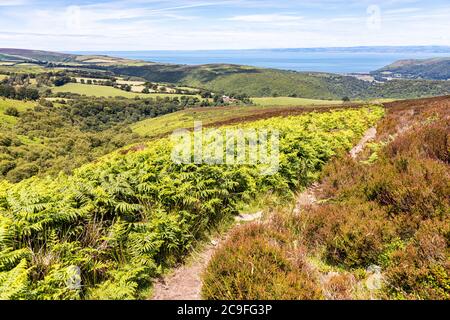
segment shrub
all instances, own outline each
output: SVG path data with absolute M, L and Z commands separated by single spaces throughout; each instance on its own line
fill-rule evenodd
M 385 298 L 422 299 L 449 299 L 449 278 L 450 264 L 448 247 L 450 242 L 449 219 L 450 197 L 450 180 L 448 167 L 449 159 L 449 117 L 444 115 L 448 109 L 431 107 L 414 109 L 391 111 L 387 118 L 381 122 L 381 136 L 385 137 L 387 132 L 393 133 L 394 128 L 400 132 L 395 139 L 378 151 L 377 161 L 358 163 L 344 156 L 336 159 L 325 166 L 322 176 L 322 194 L 328 201 L 323 205 L 308 209 L 301 215 L 303 228 L 301 238 L 311 251 L 332 265 L 343 267 L 350 271 L 373 264 L 377 264 L 383 266 L 386 283 L 385 288 Z
M 150 279 L 181 260 L 190 251 L 197 240 L 203 238 L 209 230 L 225 219 L 231 219 L 241 204 L 268 192 L 288 198 L 292 190 L 313 180 L 325 162 L 337 152 L 348 149 L 355 140 L 382 115 L 382 109 L 376 107 L 334 112 L 316 113 L 295 117 L 268 119 L 246 124 L 245 128 L 272 128 L 280 130 L 280 170 L 272 176 L 262 176 L 259 165 L 229 166 L 225 165 L 177 164 L 172 161 L 172 142 L 165 138 L 152 141 L 144 146 L 129 147 L 76 170 L 72 176 L 61 174 L 56 177 L 34 177 L 16 184 L 0 183 L 0 254 L 1 272 L 11 272 L 24 258 L 32 270 L 29 282 L 24 282 L 33 299 L 80 299 L 85 297 L 103 299 L 125 299 L 138 298 L 141 290 Z M 263 233 L 255 229 L 253 238 L 262 239 L 254 244 L 250 241 L 243 241 L 238 256 L 251 262 L 237 269 L 243 263 L 231 257 L 235 248 L 230 249 L 224 263 L 229 263 L 244 281 L 244 287 L 230 279 L 226 272 L 235 276 L 225 265 L 217 265 L 216 269 L 224 268 L 223 282 L 235 290 L 228 295 L 211 283 L 211 297 L 259 298 L 316 299 L 322 297 L 313 276 L 299 254 L 282 251 L 281 244 L 288 245 L 288 241 L 277 228 Z M 17 181 L 40 171 L 41 167 L 25 161 L 7 173 L 10 180 Z M 99 110 L 112 110 L 98 101 L 98 105 L 83 105 L 57 109 L 88 115 L 97 115 Z M 64 148 L 80 151 L 87 144 L 97 144 L 97 135 L 78 140 L 70 138 Z M 82 285 L 80 289 L 72 290 L 65 284 L 72 279 L 66 270 L 79 268 Z M 27 133 L 38 129 L 38 123 L 31 124 L 25 119 L 32 119 L 36 113 L 24 113 L 21 120 Z M 37 158 L 35 152 L 42 145 L 33 143 L 33 150 L 23 158 L 29 161 Z M 52 125 L 46 134 L 50 137 L 57 135 Z M 44 113 L 48 108 L 40 106 Z
M 13 107 L 8 107 L 4 112 L 5 115 L 13 116 L 14 117 L 18 117 L 19 115 L 19 110 L 18 112 L 17 108 Z
M 288 240 L 281 234 L 268 229 L 263 225 L 252 224 L 241 228 L 231 236 L 230 240 L 216 253 L 208 267 L 203 280 L 202 294 L 205 299 L 257 300 L 284 299 L 288 300 L 295 299 L 319 299 L 323 297 L 320 289 L 314 277 L 303 262 L 290 260 L 280 246 Z
M 448 252 L 448 236 L 450 228 L 449 223 L 428 221 L 422 223 L 414 237 L 406 247 L 395 251 L 392 255 L 392 261 L 386 272 L 386 278 L 388 285 L 386 289 L 387 295 L 389 297 L 413 299 L 450 299 L 450 262 Z
M 320 207 L 309 210 L 304 213 L 304 240 L 311 250 L 324 248 L 324 257 L 330 264 L 343 265 L 349 268 L 359 267 L 361 266 L 365 267 L 378 262 L 380 254 L 384 251 L 385 243 L 392 239 L 394 232 L 393 224 L 387 221 L 385 212 L 380 207 L 373 203 L 367 203 L 355 201 L 343 204 L 336 204 L 324 205 Z
M 423 219 L 434 217 L 442 217 L 445 213 L 450 204 L 448 197 L 450 190 L 448 169 L 445 165 L 429 159 L 419 160 L 413 157 L 408 158 L 398 157 L 393 159 L 381 161 L 377 165 L 370 169 L 368 177 L 358 185 L 363 190 L 368 201 L 375 201 L 386 208 L 384 209 L 391 215 L 397 215 L 401 214 L 406 215 L 405 218 L 417 223 Z
M 393 142 L 388 145 L 385 152 L 387 156 L 392 158 L 399 155 L 406 156 L 414 156 L 422 158 L 427 158 L 441 161 L 445 163 L 450 163 L 450 143 L 449 135 L 450 121 L 449 119 L 445 119 L 428 124 L 415 130 L 412 130 L 396 138 Z
M 354 288 L 356 281 L 355 277 L 351 273 L 341 274 L 337 273 L 331 275 L 327 280 L 324 285 L 324 289 L 325 295 L 327 299 L 336 300 L 348 300 L 352 299 Z

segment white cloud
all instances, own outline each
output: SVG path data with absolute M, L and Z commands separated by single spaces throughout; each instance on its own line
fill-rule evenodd
M 368 0 L 361 5 L 361 1 L 350 0 L 352 10 L 331 10 L 343 2 L 339 0 L 321 0 L 314 2 L 288 0 L 284 1 L 258 0 L 198 1 L 192 0 L 133 0 L 106 2 L 68 7 L 60 5 L 26 6 L 20 9 L 3 7 L 0 11 L 0 38 L 2 46 L 17 47 L 31 47 L 54 50 L 150 50 L 179 49 L 233 49 L 254 48 L 375 45 L 399 45 L 436 44 L 449 45 L 450 10 L 444 6 L 438 9 L 415 10 L 416 5 L 405 2 L 399 6 L 381 6 L 381 18 L 379 28 L 369 28 L 367 23 L 369 15 L 366 11 L 367 6 L 376 1 Z M 0 5 L 22 2 L 18 0 L 0 0 Z M 256 7 L 257 2 L 262 4 L 260 8 Z M 310 6 L 302 11 L 301 6 Z
M 302 17 L 294 15 L 280 14 L 256 14 L 254 15 L 240 15 L 225 19 L 225 20 L 234 21 L 255 23 L 281 22 L 287 22 L 298 21 L 302 19 Z
M 421 11 L 421 9 L 419 8 L 399 8 L 401 9 L 397 9 L 385 10 L 384 13 L 387 14 L 401 14 L 412 13 Z
M 24 5 L 29 1 L 25 0 L 0 0 L 0 6 L 19 6 Z

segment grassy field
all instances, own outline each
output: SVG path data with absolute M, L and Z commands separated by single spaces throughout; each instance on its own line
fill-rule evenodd
M 116 82 L 121 85 L 124 84 L 132 86 L 141 86 L 145 84 L 145 82 L 143 81 L 123 80 L 125 79 L 119 78 Z
M 1 81 L 9 76 L 1 74 L 0 75 L 0 81 Z
M 177 86 L 176 89 L 189 91 L 192 92 L 196 92 L 200 91 L 199 89 L 190 87 L 181 86 Z
M 184 128 L 191 129 L 195 121 L 201 121 L 204 126 L 217 125 L 221 125 L 231 123 L 239 123 L 254 120 L 279 116 L 284 116 L 295 115 L 309 111 L 333 108 L 339 109 L 339 105 L 331 105 L 327 106 L 322 104 L 322 106 L 300 107 L 302 106 L 281 106 L 273 107 L 251 106 L 219 107 L 196 108 L 188 109 L 158 117 L 144 120 L 137 123 L 132 126 L 133 131 L 141 135 L 149 138 L 153 138 L 166 135 L 177 129 Z
M 10 107 L 14 107 L 20 112 L 21 112 L 34 107 L 37 104 L 34 102 L 29 102 L 14 100 L 10 99 L 0 98 L 0 121 L 1 125 L 5 125 L 9 126 L 15 124 L 17 120 L 17 118 L 12 116 L 6 115 L 4 113 L 6 109 Z
M 37 74 L 42 73 L 46 71 L 46 69 L 38 65 L 29 63 L 19 63 L 21 64 L 9 65 L 0 65 L 0 73 L 11 72 L 16 73 L 20 73 Z
M 94 64 L 107 66 L 112 65 L 136 66 L 141 66 L 146 65 L 149 63 L 143 61 L 126 59 L 114 57 L 105 56 L 87 55 L 82 55 L 84 56 L 80 56 L 76 57 L 75 61 L 80 62 L 86 64 Z
M 331 105 L 342 104 L 342 101 L 336 100 L 324 100 L 310 99 L 290 97 L 266 97 L 264 98 L 252 98 L 253 103 L 260 106 L 303 106 L 326 105 Z
M 146 98 L 156 98 L 158 97 L 163 98 L 168 97 L 173 98 L 177 97 L 179 98 L 184 95 L 170 94 L 147 94 L 128 92 L 115 88 L 107 86 L 91 85 L 82 84 L 76 83 L 70 83 L 60 87 L 52 88 L 53 93 L 64 92 L 73 93 L 83 95 L 101 97 L 114 97 L 118 96 L 128 98 L 133 98 L 137 97 Z M 199 96 L 196 97 L 200 98 Z

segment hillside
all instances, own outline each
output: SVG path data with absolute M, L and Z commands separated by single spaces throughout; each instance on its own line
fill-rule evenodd
M 235 226 L 230 236 L 217 248 L 203 278 L 203 298 L 212 299 L 448 299 L 448 243 L 448 111 L 449 97 L 388 103 L 384 107 L 370 106 L 353 109 L 294 114 L 289 117 L 277 117 L 293 107 L 287 107 L 268 117 L 263 113 L 236 126 L 218 121 L 224 119 L 224 113 L 208 114 L 212 126 L 227 125 L 219 130 L 224 136 L 226 129 L 271 128 L 280 131 L 280 169 L 272 176 L 259 175 L 263 164 L 243 164 L 239 165 L 175 163 L 172 158 L 174 139 L 159 138 L 124 147 L 79 168 L 70 174 L 53 177 L 36 177 L 16 183 L 1 181 L 0 240 L 0 299 L 143 299 L 151 296 L 151 288 L 156 279 L 182 262 L 205 241 L 212 230 L 220 230 L 244 210 L 263 210 L 264 221 Z M 84 125 L 96 128 L 107 114 L 106 100 L 94 100 L 96 109 L 81 104 L 70 112 L 87 118 Z M 374 126 L 378 131 L 375 139 L 355 160 L 345 155 Z M 23 125 L 26 133 L 34 126 L 27 121 L 37 116 L 35 110 Z M 293 195 L 317 181 L 321 182 L 299 195 L 293 204 Z M 124 109 L 136 108 L 140 102 L 125 102 Z M 77 283 L 67 287 L 69 279 Z
M 366 82 L 358 80 L 352 77 L 346 77 L 338 75 L 328 74 L 303 73 L 234 65 L 216 65 L 187 66 L 177 65 L 157 65 L 138 67 L 119 67 L 110 69 L 115 73 L 145 78 L 149 81 L 177 83 L 193 87 L 197 87 L 229 94 L 244 94 L 255 97 L 288 96 L 296 96 L 314 99 L 340 99 L 345 96 L 357 97 L 369 86 Z
M 38 62 L 40 61 L 51 62 L 74 62 L 77 56 L 75 55 L 53 52 L 36 50 L 16 49 L 4 48 L 0 48 L 0 61 L 9 59 L 14 60 L 26 60 Z
M 450 94 L 450 81 L 420 80 L 416 70 L 414 76 L 407 76 L 413 80 L 405 81 L 401 80 L 378 83 L 372 83 L 349 76 L 326 73 L 296 72 L 237 65 L 221 64 L 199 65 L 194 66 L 190 65 L 162 64 L 104 56 L 86 55 L 70 55 L 59 53 L 41 51 L 14 49 L 0 49 L 0 60 L 7 64 L 0 65 L 0 73 L 23 73 L 68 72 L 82 71 L 86 73 L 97 73 L 106 72 L 117 77 L 135 77 L 147 81 L 201 89 L 221 94 L 254 97 L 298 97 L 310 99 L 337 100 L 347 97 L 353 100 L 384 98 L 406 99 Z M 443 66 L 449 60 L 437 59 L 426 63 L 424 61 L 420 66 L 423 77 L 433 79 L 446 79 L 448 69 Z M 416 63 L 405 62 L 392 66 L 393 70 L 400 68 L 419 68 Z M 376 74 L 378 78 L 386 77 L 383 73 L 392 71 L 380 71 Z
M 195 87 L 228 94 L 244 94 L 252 97 L 291 96 L 313 99 L 322 99 L 339 100 L 346 96 L 353 99 L 396 98 L 401 99 L 446 95 L 450 93 L 450 82 L 444 81 L 413 80 L 409 82 L 403 81 L 390 81 L 383 83 L 371 83 L 357 79 L 353 77 L 334 74 L 314 73 L 307 73 L 233 65 L 212 65 L 190 66 L 153 64 L 155 65 L 110 67 L 109 70 L 117 74 L 140 77 L 149 81 L 166 82 Z
M 434 58 L 436 59 L 413 60 L 401 60 L 376 71 L 372 72 L 373 75 L 382 78 L 389 78 L 387 77 L 396 78 L 417 79 L 440 80 L 450 80 L 450 58 Z
M 256 128 L 263 130 L 269 126 L 280 131 L 280 170 L 269 177 L 261 174 L 265 167 L 264 163 L 239 165 L 179 163 L 173 162 L 172 153 L 176 142 L 165 138 L 124 148 L 78 169 L 71 175 L 60 175 L 55 178 L 37 177 L 14 184 L 3 181 L 0 185 L 0 250 L 0 299 L 110 299 L 114 300 L 147 298 L 152 282 L 165 271 L 184 259 L 209 232 L 224 223 L 233 219 L 242 205 L 269 192 L 282 198 L 288 198 L 292 191 L 314 180 L 324 163 L 336 154 L 350 149 L 367 129 L 379 120 L 384 112 L 380 106 L 369 106 L 360 109 L 308 114 L 284 118 L 275 118 L 248 123 L 238 128 Z
M 154 138 L 168 135 L 177 129 L 191 129 L 194 121 L 201 121 L 203 126 L 210 127 L 221 126 L 227 124 L 241 124 L 254 121 L 260 119 L 264 119 L 276 117 L 285 117 L 312 112 L 324 112 L 332 110 L 341 110 L 346 109 L 359 108 L 361 105 L 351 104 L 335 104 L 325 105 L 321 105 L 289 106 L 289 105 L 273 107 L 255 106 L 237 106 L 219 107 L 197 108 L 191 108 L 154 118 L 148 119 L 134 123 L 131 127 L 134 132 L 147 138 Z
M 217 249 L 203 275 L 203 299 L 228 300 L 328 299 L 332 300 L 375 299 L 448 300 L 450 277 L 449 252 L 450 200 L 448 196 L 450 184 L 449 123 L 450 97 L 438 98 L 387 103 L 385 117 L 377 123 L 373 141 L 362 147 L 362 153 L 341 154 L 325 165 L 318 182 L 298 194 L 297 199 L 288 206 L 274 205 L 264 208 L 262 220 L 236 227 Z
M 1 48 L 0 49 L 0 61 L 25 62 L 32 62 L 41 64 L 50 63 L 61 65 L 77 66 L 77 65 L 81 67 L 85 65 L 89 66 L 96 65 L 102 66 L 117 65 L 136 65 L 149 64 L 141 61 L 139 61 L 119 58 L 106 56 L 84 55 L 66 54 L 64 53 L 36 50 Z

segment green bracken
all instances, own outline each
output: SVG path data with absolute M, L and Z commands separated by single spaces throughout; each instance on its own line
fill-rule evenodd
M 269 119 L 246 124 L 247 128 L 271 128 L 280 130 L 280 170 L 272 176 L 260 176 L 258 165 L 235 165 L 177 164 L 171 161 L 171 141 L 165 138 L 145 144 L 123 149 L 77 170 L 70 177 L 62 174 L 55 178 L 33 178 L 14 184 L 3 181 L 0 185 L 0 299 L 134 299 L 142 297 L 154 277 L 186 256 L 198 240 L 203 238 L 207 232 L 221 221 L 235 214 L 240 204 L 270 191 L 289 198 L 291 191 L 306 185 L 316 178 L 323 164 L 335 154 L 348 149 L 359 139 L 366 129 L 375 124 L 383 114 L 383 108 L 375 106 L 361 109 L 309 114 L 295 117 Z

